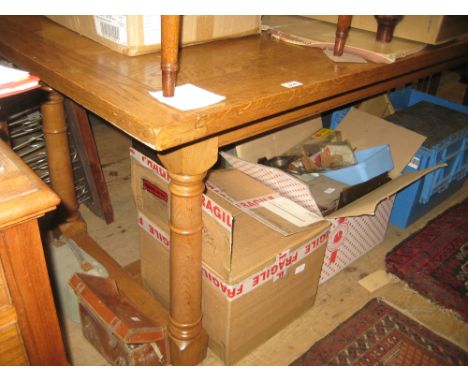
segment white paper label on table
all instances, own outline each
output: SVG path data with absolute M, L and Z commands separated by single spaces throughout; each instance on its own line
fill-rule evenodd
M 179 110 L 186 111 L 213 105 L 225 99 L 227 97 L 216 94 L 191 84 L 184 84 L 175 88 L 174 95 L 173 97 L 164 97 L 161 91 L 149 92 L 149 94 L 161 102 Z
M 291 88 L 301 86 L 304 84 L 298 81 L 290 81 L 288 82 L 283 83 L 280 85 L 287 88 Z

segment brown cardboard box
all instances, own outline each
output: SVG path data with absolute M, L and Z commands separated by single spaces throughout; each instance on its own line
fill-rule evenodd
M 294 230 L 294 224 L 284 224 L 284 217 L 276 216 L 261 205 L 272 201 L 267 197 L 273 195 L 270 189 L 234 169 L 210 172 L 207 191 L 203 201 L 203 241 L 202 266 L 204 327 L 209 334 L 210 346 L 226 364 L 232 364 L 268 338 L 302 312 L 313 305 L 321 270 L 328 234 L 329 223 L 324 221 Z M 167 174 L 164 169 L 136 150 L 131 149 L 132 163 L 132 189 L 139 214 L 141 266 L 142 283 L 167 307 L 169 300 L 169 254 Z M 281 232 L 285 226 L 287 231 Z
M 134 56 L 160 51 L 161 35 L 160 15 L 106 16 L 90 15 L 82 16 L 60 15 L 62 16 L 46 16 L 52 20 L 66 27 L 125 55 Z M 251 16 L 247 15 L 239 16 L 232 15 L 200 16 L 191 15 L 182 17 L 182 45 L 188 45 L 210 41 L 218 39 L 243 36 L 258 33 L 260 25 L 260 16 Z
M 392 180 L 357 200 L 332 213 L 321 219 L 331 222 L 330 237 L 327 248 L 320 282 L 324 282 L 358 258 L 383 241 L 393 203 L 393 195 L 429 172 L 434 171 L 438 166 L 428 169 L 400 175 L 401 172 L 426 138 L 409 130 L 362 111 L 352 108 L 341 122 L 338 128 L 344 140 L 349 140 L 353 147 L 360 149 L 386 144 L 390 146 L 394 164 L 394 168 L 389 174 Z M 294 201 L 313 212 L 318 216 L 322 216 L 311 194 L 307 184 L 297 178 L 278 169 L 247 161 L 222 152 L 221 154 L 232 166 L 241 170 L 279 193 L 284 197 Z M 269 154 L 272 156 L 284 154 L 284 148 L 277 146 L 277 151 Z M 316 124 L 317 130 L 322 127 L 320 117 Z M 257 155 L 259 147 L 252 147 Z
M 255 162 L 262 157 L 273 157 L 278 150 L 285 152 L 299 143 L 310 137 L 315 132 L 321 128 L 321 123 L 319 118 L 310 118 L 304 121 L 286 126 L 277 131 L 273 134 L 269 133 L 243 143 L 236 145 L 235 150 L 237 156 L 249 161 Z
M 447 16 L 445 15 L 406 15 L 403 19 L 396 27 L 394 33 L 395 37 L 432 44 L 440 44 L 456 38 L 460 36 L 468 33 L 468 16 L 454 15 Z M 369 15 L 353 15 L 351 27 L 373 32 L 377 32 L 377 22 L 373 16 Z M 338 16 L 324 15 L 314 15 L 309 17 L 318 20 L 334 23 L 336 24 Z
M 313 306 L 320 276 L 328 234 L 328 224 L 321 223 L 308 233 L 316 235 L 300 246 L 283 254 L 271 254 L 263 259 L 270 261 L 257 271 L 245 275 L 245 279 L 234 282 L 229 282 L 209 268 L 204 260 L 202 267 L 202 301 L 203 325 L 209 336 L 209 347 L 227 364 L 233 364 L 239 360 L 305 311 Z M 142 279 L 144 285 L 164 306 L 169 307 L 169 249 L 142 229 L 139 233 Z M 247 257 L 251 254 L 233 251 L 233 260 L 242 257 Z M 158 227 L 160 233 L 168 229 Z

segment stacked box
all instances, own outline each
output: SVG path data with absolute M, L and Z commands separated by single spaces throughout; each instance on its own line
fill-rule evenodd
M 227 364 L 234 363 L 313 305 L 320 277 L 328 236 L 329 222 L 320 221 L 310 226 L 298 227 L 280 216 L 273 214 L 269 205 L 281 199 L 275 192 L 235 169 L 210 172 L 207 184 L 208 191 L 202 197 L 203 222 L 202 261 L 202 301 L 203 325 L 209 336 L 209 346 Z M 138 212 L 142 279 L 146 288 L 167 307 L 169 303 L 169 280 L 170 238 L 168 224 L 170 197 L 168 190 L 169 176 L 164 168 L 138 151 L 131 149 L 132 165 L 132 188 Z

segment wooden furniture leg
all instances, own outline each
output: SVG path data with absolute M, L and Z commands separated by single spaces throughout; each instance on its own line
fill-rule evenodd
M 168 329 L 172 365 L 197 365 L 206 355 L 208 337 L 202 326 L 201 299 L 201 264 L 202 222 L 201 195 L 204 189 L 204 178 L 208 170 L 217 161 L 218 138 L 213 138 L 171 152 L 157 154 L 168 170 L 171 177 L 169 189 L 171 193 L 171 200 L 170 233 L 171 237 L 170 260 L 170 313 Z
M 403 16 L 373 16 L 376 18 L 378 25 L 376 41 L 387 43 L 392 41 L 394 30 L 396 26 L 403 18 Z
M 348 15 L 349 16 L 344 16 L 340 15 L 338 18 L 335 43 L 334 48 L 334 56 L 342 56 L 348 34 L 352 19 L 352 16 Z
M 68 365 L 66 355 L 48 276 L 47 266 L 44 258 L 37 220 L 30 220 L 16 226 L 0 231 L 0 256 L 15 307 L 18 318 L 18 323 L 30 365 Z
M 67 132 L 67 126 L 65 122 L 64 104 L 64 100 L 63 96 L 48 86 L 44 86 L 44 90 L 48 91 L 48 100 L 41 105 L 41 109 L 43 121 L 43 131 L 45 137 L 51 183 L 53 189 L 61 199 L 61 213 L 65 215 L 65 225 L 79 222 L 84 225 L 78 210 L 79 206 L 75 193 L 72 167 Z
M 174 92 L 178 67 L 178 54 L 180 34 L 180 28 L 181 16 L 161 16 L 161 61 L 163 97 L 170 97 L 174 96 Z
M 81 160 L 81 165 L 87 181 L 89 192 L 91 196 L 91 200 L 84 203 L 98 216 L 104 218 L 107 224 L 113 223 L 114 218 L 112 205 L 102 169 L 101 164 L 87 110 L 80 105 L 70 99 L 65 99 L 64 104 L 67 117 L 68 128 L 75 143 L 75 148 Z

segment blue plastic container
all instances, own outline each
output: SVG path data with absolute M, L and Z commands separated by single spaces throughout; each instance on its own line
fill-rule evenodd
M 425 169 L 441 163 L 447 163 L 447 167 L 434 171 L 401 191 L 397 193 L 390 218 L 390 223 L 401 228 L 405 228 L 420 218 L 462 187 L 468 171 L 468 128 L 448 136 L 432 147 L 421 147 L 403 171 L 405 173 Z M 417 91 L 409 87 L 388 93 L 394 109 L 404 109 L 424 101 L 466 114 L 468 114 L 468 107 L 445 99 Z M 330 127 L 335 130 L 352 106 L 333 111 L 330 120 Z
M 325 171 L 323 175 L 348 185 L 354 185 L 365 182 L 374 177 L 393 169 L 393 163 L 389 145 L 382 145 L 367 149 L 355 151 L 355 156 L 358 163 L 354 165 L 335 170 Z
M 329 126 L 330 129 L 336 129 L 342 120 L 350 110 L 353 107 L 351 106 L 336 110 L 331 113 L 331 114 Z
M 390 223 L 401 228 L 406 228 L 461 188 L 468 172 L 468 128 L 450 135 L 432 147 L 421 147 L 402 173 L 411 172 L 431 167 L 440 163 L 447 163 L 447 166 L 431 173 L 398 193 L 395 200 L 390 218 Z M 390 93 L 390 98 L 395 108 L 399 109 L 412 106 L 421 101 L 429 102 L 449 109 L 468 114 L 468 107 L 409 88 Z

